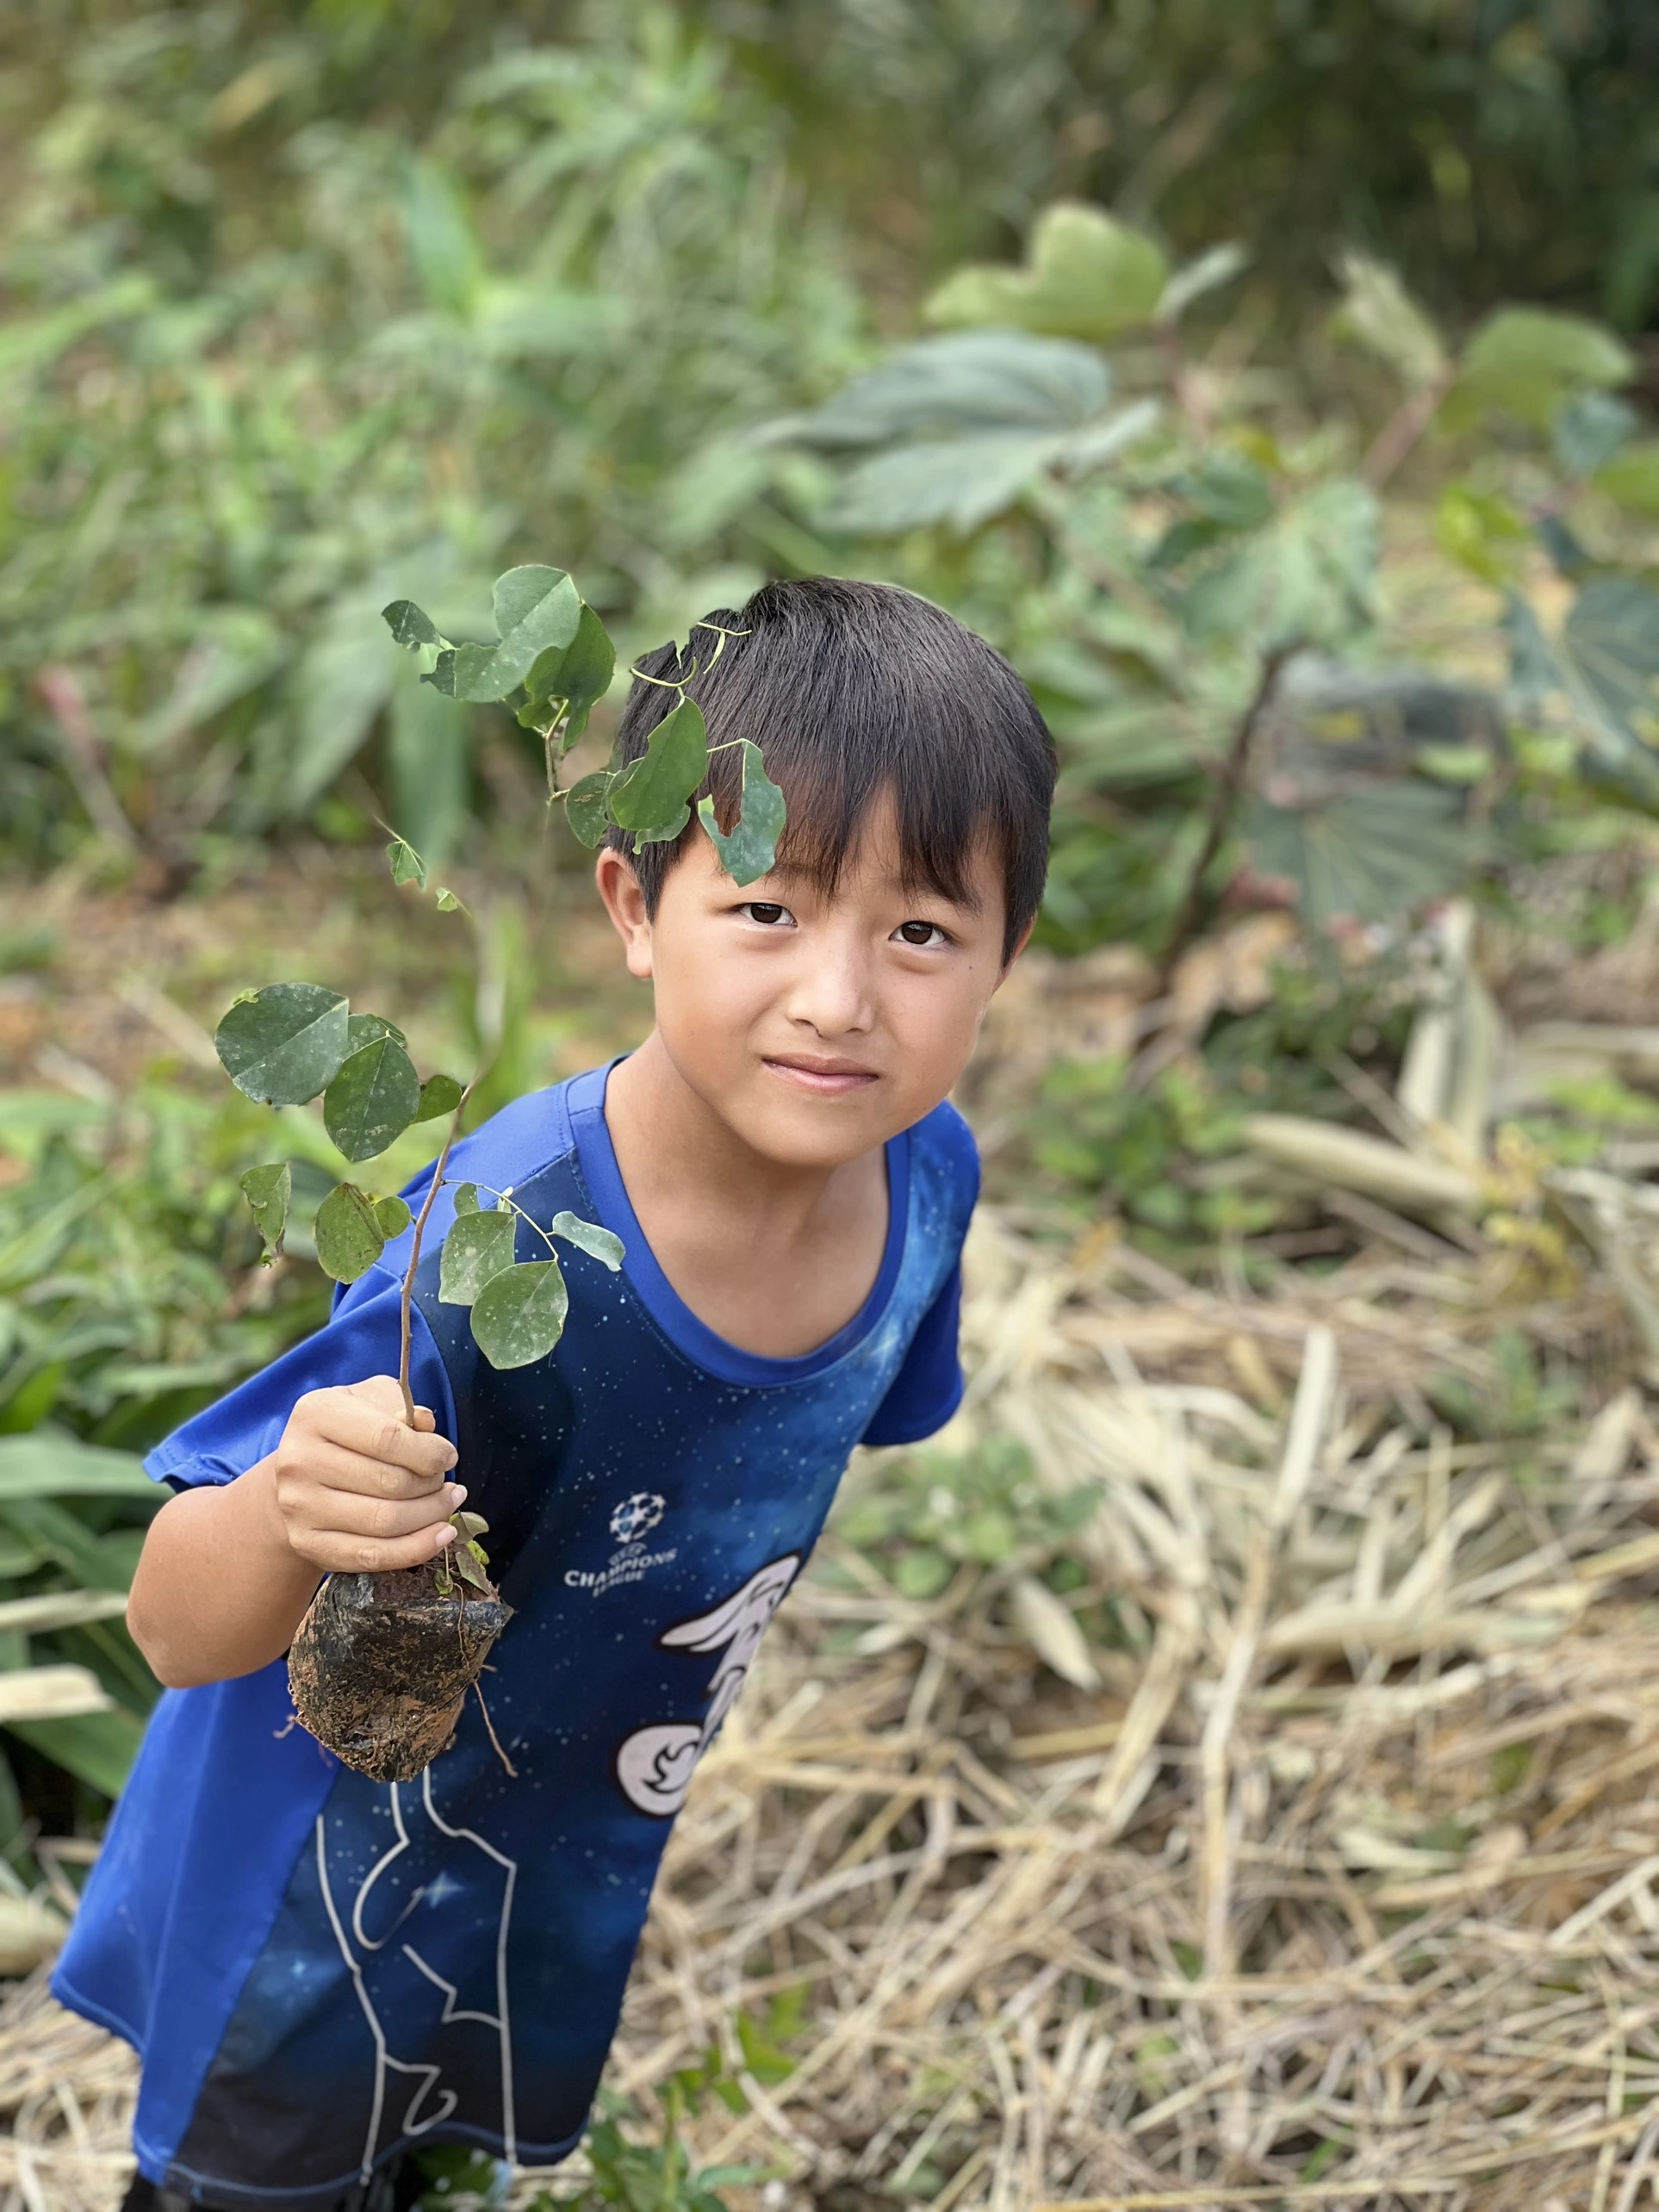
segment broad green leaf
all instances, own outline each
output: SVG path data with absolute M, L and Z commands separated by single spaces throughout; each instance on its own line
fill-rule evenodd
M 1629 350 L 1600 325 L 1581 317 L 1533 308 L 1507 308 L 1498 310 L 1479 329 L 1464 351 L 1446 417 L 1453 427 L 1466 426 L 1487 409 L 1507 413 L 1540 431 L 1548 431 L 1559 406 L 1577 390 L 1611 390 L 1629 382 L 1636 366 Z
M 768 873 L 775 863 L 777 846 L 786 824 L 786 807 L 782 790 L 767 778 L 761 749 L 747 739 L 742 744 L 742 786 L 739 818 L 729 835 L 720 830 L 711 797 L 705 796 L 699 803 L 698 814 L 717 851 L 723 867 L 738 885 L 749 885 Z
M 1398 925 L 1412 909 L 1433 898 L 1443 897 L 1464 883 L 1484 854 L 1482 840 L 1462 820 L 1462 801 L 1457 792 L 1411 779 L 1339 795 L 1306 808 L 1290 809 L 1253 798 L 1243 810 L 1242 830 L 1258 873 L 1287 879 L 1295 885 L 1303 918 L 1316 930 L 1339 916 Z
M 471 1333 L 490 1364 L 500 1371 L 526 1366 L 549 1355 L 562 1333 L 568 1306 L 568 1294 L 559 1263 L 551 1259 L 513 1264 L 488 1280 L 471 1308 Z
M 604 838 L 609 821 L 607 798 L 613 779 L 608 771 L 598 771 L 580 779 L 569 790 L 566 801 L 566 817 L 570 828 L 580 842 L 591 849 L 598 847 Z
M 369 1013 L 350 1015 L 348 1024 L 348 1057 L 379 1038 L 391 1038 L 401 1044 L 407 1044 L 404 1032 L 385 1017 Z
M 53 1763 L 67 1770 L 108 1797 L 119 1796 L 143 1736 L 143 1724 L 127 1711 L 117 1710 L 47 1721 L 22 1721 L 8 1724 L 8 1730 Z
M 394 836 L 385 849 L 395 885 L 400 887 L 413 880 L 423 891 L 426 885 L 426 867 L 419 854 L 402 836 Z
M 351 1055 L 325 1091 L 324 1122 L 330 1139 L 347 1159 L 356 1163 L 378 1156 L 414 1120 L 419 1107 L 420 1084 L 405 1047 L 395 1037 L 381 1036 Z
M 1577 594 L 1562 631 L 1559 650 L 1567 669 L 1603 717 L 1649 747 L 1659 746 L 1659 590 L 1634 575 L 1594 576 Z
M 1341 645 L 1363 631 L 1370 620 L 1380 526 L 1376 496 L 1363 484 L 1337 478 L 1285 507 L 1268 527 L 1235 543 L 1238 548 L 1196 578 L 1184 596 L 1184 609 L 1188 625 L 1196 638 L 1233 637 L 1261 651 Z
M 434 896 L 437 910 L 443 912 L 468 911 L 463 902 L 452 890 L 446 886 L 438 886 Z
M 1350 249 L 1339 256 L 1339 270 L 1345 290 L 1343 303 L 1333 321 L 1337 333 L 1354 341 L 1387 365 L 1407 388 L 1414 392 L 1433 386 L 1445 376 L 1448 360 L 1439 332 L 1427 313 L 1408 292 L 1393 267 Z
M 466 198 L 459 183 L 444 166 L 428 158 L 411 160 L 407 175 L 404 210 L 407 249 L 423 293 L 432 308 L 469 320 L 477 308 L 488 273 Z
M 411 1209 L 401 1195 L 394 1194 L 377 1199 L 373 1205 L 377 1225 L 388 1242 L 400 1235 L 409 1227 L 413 1217 Z
M 301 983 L 277 983 L 242 997 L 228 1010 L 214 1035 L 219 1059 L 238 1089 L 258 1102 L 278 1106 L 308 1103 L 326 1087 L 338 1074 L 349 1050 L 349 1015 L 346 997 L 324 986 Z
M 267 1262 L 281 1255 L 292 1196 L 292 1173 L 289 1161 L 252 1166 L 239 1180 L 264 1242 Z
M 923 312 L 929 321 L 944 326 L 997 326 L 1099 342 L 1151 323 L 1171 275 L 1166 259 L 1154 242 L 1095 207 L 1064 201 L 1052 204 L 1038 217 L 1030 238 L 1028 264 L 1022 270 L 975 264 L 960 270 L 927 300 Z
M 451 656 L 440 656 L 440 668 L 447 660 L 450 674 L 450 694 L 461 702 L 488 703 L 500 699 L 516 687 L 517 678 L 501 675 L 497 665 L 495 647 L 465 643 L 455 648 Z
M 453 1572 L 471 1586 L 481 1590 L 488 1590 L 488 1583 L 485 1561 L 480 1557 L 478 1548 L 463 1541 L 458 1541 L 448 1549 L 445 1557 Z
M 518 687 L 538 659 L 550 649 L 568 648 L 576 636 L 582 606 L 573 581 L 562 570 L 530 564 L 505 573 L 494 586 L 494 608 L 501 638 L 494 647 L 464 645 L 456 648 L 449 686 L 457 699 L 480 702 L 499 700 Z
M 463 1088 L 457 1079 L 446 1074 L 438 1073 L 426 1079 L 419 1086 L 418 1105 L 412 1120 L 422 1122 L 452 1114 L 462 1101 Z
M 142 1530 L 123 1528 L 102 1536 L 94 1535 L 82 1517 L 49 1497 L 37 1494 L 24 1497 L 9 1497 L 1 1507 L 7 1523 L 47 1557 L 65 1569 L 82 1585 L 101 1589 L 124 1591 L 129 1587 L 144 1538 Z M 151 1502 L 154 1505 L 158 1487 L 151 1484 Z
M 834 526 L 850 531 L 883 536 L 939 523 L 966 535 L 1010 505 L 1047 469 L 1063 460 L 1067 442 L 1063 436 L 1049 432 L 1010 430 L 902 445 L 860 462 L 843 479 L 828 514 Z
M 409 842 L 423 855 L 429 871 L 449 860 L 463 830 L 469 811 L 471 711 L 419 680 L 419 670 L 406 664 L 391 693 L 387 724 L 386 753 L 395 817 Z
M 621 1267 L 624 1256 L 624 1244 L 613 1233 L 595 1223 L 587 1221 L 567 1210 L 561 1210 L 550 1223 L 550 1233 L 569 1241 L 602 1263 L 613 1272 Z
M 471 1511 L 461 1510 L 451 1515 L 451 1521 L 464 1538 L 469 1541 L 488 1532 L 489 1524 L 482 1515 Z
M 1583 478 L 1593 477 L 1615 457 L 1631 437 L 1639 420 L 1633 408 L 1612 394 L 1597 390 L 1576 393 L 1557 407 L 1551 427 L 1554 449 L 1560 465 L 1568 475 Z
M 1199 515 L 1226 531 L 1240 531 L 1259 529 L 1273 518 L 1275 505 L 1271 484 L 1264 469 L 1246 456 L 1219 449 L 1202 455 L 1193 466 L 1177 477 L 1171 488 L 1176 496 L 1186 503 Z
M 446 643 L 426 613 L 412 600 L 400 600 L 391 603 L 382 610 L 382 618 L 388 624 L 395 643 L 415 649 L 426 646 L 444 647 Z
M 1659 438 L 1631 442 L 1598 470 L 1594 479 L 1594 487 L 1632 511 L 1648 517 L 1659 516 Z
M 591 607 L 581 603 L 576 632 L 567 646 L 553 646 L 539 655 L 524 678 L 525 688 L 531 702 L 566 699 L 573 708 L 590 706 L 607 692 L 614 672 L 614 649 L 602 622 Z
M 1004 329 L 969 331 L 919 340 L 853 380 L 829 401 L 811 412 L 769 426 L 768 438 L 831 449 L 879 446 L 919 439 L 943 439 L 1016 432 L 1061 433 L 1078 431 L 1098 416 L 1111 394 L 1111 370 L 1097 352 L 1084 345 Z
M 438 1297 L 444 1302 L 462 1305 L 472 1305 L 488 1283 L 513 1264 L 516 1227 L 515 1215 L 505 1209 L 459 1211 L 442 1246 Z
M 339 600 L 308 639 L 292 670 L 295 739 L 289 747 L 264 749 L 264 779 L 272 808 L 291 817 L 308 811 L 363 745 L 404 670 L 399 659 L 387 653 L 379 634 L 373 629 L 374 598 L 358 592 Z
M 480 1210 L 478 1186 L 471 1181 L 463 1181 L 455 1185 L 454 1207 L 457 1215 L 475 1213 Z
M 642 832 L 649 838 L 661 837 L 662 827 L 679 810 L 689 819 L 688 803 L 708 766 L 706 725 L 699 705 L 684 696 L 650 733 L 646 753 L 624 768 L 612 785 L 608 800 L 611 817 L 622 828 Z
M 314 1233 L 319 1264 L 332 1279 L 345 1284 L 357 1280 L 379 1258 L 386 1241 L 371 1200 L 361 1190 L 351 1184 L 341 1184 L 330 1191 L 321 1202 L 315 1217 Z
M 632 834 L 632 849 L 636 854 L 646 845 L 657 842 L 672 842 L 679 837 L 691 820 L 691 810 L 688 805 L 681 805 L 666 819 L 637 829 Z
M 135 1455 L 88 1445 L 71 1436 L 40 1430 L 20 1436 L 0 1436 L 0 1501 L 65 1496 L 121 1496 L 159 1501 L 166 1494 L 145 1475 L 140 1459 Z

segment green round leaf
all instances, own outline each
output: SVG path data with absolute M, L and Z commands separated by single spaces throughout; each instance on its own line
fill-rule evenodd
M 569 1302 L 565 1283 L 556 1260 L 519 1263 L 491 1278 L 472 1306 L 470 1329 L 488 1362 L 498 1370 L 524 1367 L 549 1355 L 562 1332 Z
M 406 1035 L 395 1024 L 377 1014 L 351 1014 L 348 1023 L 348 1056 L 380 1038 L 389 1037 L 407 1045 Z
M 395 1036 L 381 1036 L 350 1055 L 328 1086 L 324 1099 L 324 1120 L 330 1138 L 348 1159 L 357 1163 L 376 1156 L 412 1123 L 419 1109 L 420 1084 L 405 1047 Z
M 258 1165 L 246 1171 L 239 1181 L 264 1244 L 267 1260 L 280 1255 L 291 1201 L 292 1177 L 288 1161 Z
M 329 1192 L 319 1208 L 314 1227 L 319 1263 L 331 1278 L 344 1284 L 354 1282 L 380 1257 L 386 1240 L 371 1201 L 355 1185 L 342 1184 Z
M 426 1078 L 419 1086 L 418 1108 L 413 1118 L 418 1123 L 454 1113 L 463 1096 L 463 1088 L 455 1078 L 439 1073 Z
M 597 1224 L 584 1220 L 564 1209 L 555 1215 L 550 1225 L 550 1233 L 566 1240 L 600 1262 L 613 1272 L 620 1269 L 625 1254 L 623 1241 L 612 1232 Z
M 660 839 L 663 825 L 680 812 L 688 820 L 688 802 L 707 768 L 707 733 L 704 717 L 695 700 L 683 697 L 650 734 L 646 753 L 616 776 L 609 794 L 610 816 L 622 828 L 644 833 L 648 842 Z
M 1096 207 L 1059 201 L 1045 208 L 1034 227 L 1025 268 L 974 264 L 960 270 L 927 300 L 923 313 L 938 325 L 1010 326 L 1100 343 L 1152 321 L 1169 276 L 1168 264 L 1158 245 Z
M 454 1204 L 457 1216 L 480 1211 L 477 1184 L 469 1181 L 464 1181 L 456 1184 Z
M 394 883 L 399 887 L 413 880 L 423 890 L 426 883 L 426 867 L 419 854 L 401 836 L 395 836 L 385 849 Z
M 350 1050 L 348 1002 L 344 995 L 323 986 L 302 983 L 277 983 L 239 998 L 227 1011 L 215 1031 L 214 1043 L 220 1059 L 237 1088 L 252 1099 L 272 1105 L 301 1104 L 317 1097 L 337 1076 Z
M 568 792 L 565 811 L 569 826 L 579 841 L 590 848 L 595 848 L 603 841 L 609 818 L 606 799 L 613 779 L 610 773 L 600 770 L 580 779 Z
M 379 1199 L 373 1203 L 376 1223 L 388 1241 L 400 1235 L 408 1227 L 413 1218 L 411 1209 L 401 1196 L 394 1194 Z
M 604 625 L 592 608 L 582 604 L 575 634 L 567 647 L 553 647 L 538 656 L 523 680 L 531 701 L 565 699 L 574 711 L 589 707 L 606 693 L 613 676 L 615 662 L 614 649 Z
M 387 622 L 395 643 L 413 649 L 427 645 L 442 645 L 444 642 L 429 618 L 415 603 L 407 600 L 393 601 L 382 610 L 382 619 Z
M 719 830 L 711 798 L 706 796 L 699 803 L 699 816 L 717 851 L 722 866 L 739 886 L 748 885 L 770 872 L 775 863 L 777 847 L 786 824 L 786 807 L 782 790 L 767 778 L 761 749 L 747 739 L 742 743 L 743 774 L 739 817 L 729 836 Z
M 510 1211 L 459 1211 L 443 1246 L 440 1259 L 439 1297 L 444 1302 L 469 1306 L 478 1298 L 487 1283 L 513 1264 L 516 1221 Z
M 632 831 L 633 850 L 637 853 L 645 845 L 655 842 L 671 842 L 679 837 L 692 818 L 689 805 L 680 805 L 667 819 Z

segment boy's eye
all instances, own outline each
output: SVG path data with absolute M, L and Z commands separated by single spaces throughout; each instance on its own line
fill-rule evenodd
M 923 948 L 946 944 L 948 940 L 943 929 L 935 923 L 916 920 L 902 923 L 893 934 L 895 938 L 909 946 Z
M 793 919 L 788 910 L 781 904 L 773 902 L 752 901 L 745 904 L 739 910 L 751 921 L 766 927 L 777 927 L 792 923 Z

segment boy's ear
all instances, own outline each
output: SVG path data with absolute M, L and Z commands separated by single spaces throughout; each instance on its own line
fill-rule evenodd
M 1035 916 L 1026 926 L 1002 968 L 993 990 L 1000 987 L 1006 979 L 1013 966 L 1028 946 L 1035 927 Z
M 626 855 L 608 846 L 600 849 L 595 864 L 595 881 L 602 904 L 623 942 L 629 973 L 637 980 L 652 978 L 652 926 L 635 869 Z

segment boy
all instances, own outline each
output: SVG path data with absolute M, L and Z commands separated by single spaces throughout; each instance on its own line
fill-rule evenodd
M 177 1492 L 153 1520 L 130 1600 L 132 1631 L 171 1694 L 159 1706 L 53 1982 L 61 2000 L 130 2040 L 144 2056 L 131 2207 L 265 2207 L 265 2212 L 372 2212 L 414 2202 L 418 2147 L 456 2141 L 529 2166 L 556 2163 L 578 2141 L 612 2036 L 668 1829 L 774 1612 L 815 1541 L 854 1444 L 908 1442 L 937 1429 L 958 1404 L 959 1252 L 979 1184 L 972 1139 L 945 1099 L 968 1059 L 988 1001 L 1028 934 L 1044 879 L 1053 749 L 1025 687 L 985 643 L 929 604 L 896 589 L 824 580 L 773 585 L 716 622 L 740 634 L 693 686 L 714 741 L 752 737 L 787 796 L 790 825 L 773 874 L 739 888 L 694 819 L 675 846 L 601 851 L 597 884 L 634 976 L 653 983 L 656 1027 L 636 1053 L 508 1107 L 456 1148 L 450 1174 L 513 1196 L 538 1221 L 567 1206 L 621 1236 L 621 1276 L 573 1252 L 569 1325 L 555 1352 L 536 1366 L 498 1375 L 475 1354 L 464 1312 L 437 1297 L 437 1252 L 454 1202 L 436 1200 L 417 1287 L 413 1427 L 396 1386 L 399 1249 L 339 1297 L 329 1327 L 180 1430 L 148 1462 Z M 488 1518 L 493 1568 L 515 1613 L 487 1681 L 491 1717 L 516 1774 L 499 1762 L 475 1706 L 419 1782 L 381 1786 L 342 1767 L 292 1722 L 282 1657 L 324 1573 L 402 1568 L 432 1558 L 463 1495 Z M 621 754 L 637 757 L 674 693 L 637 682 L 621 721 Z M 716 812 L 730 823 L 738 753 L 712 755 Z

